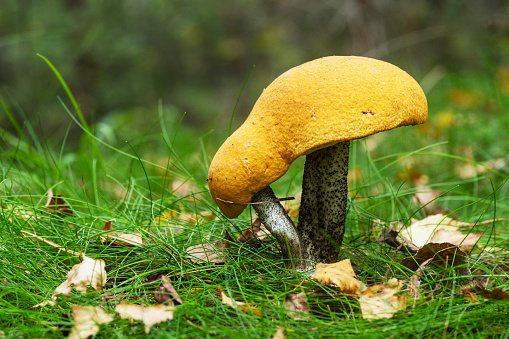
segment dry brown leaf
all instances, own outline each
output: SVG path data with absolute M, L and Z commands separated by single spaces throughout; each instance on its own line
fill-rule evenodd
M 227 296 L 221 288 L 219 288 L 218 291 L 220 294 L 222 301 L 222 303 L 240 311 L 244 313 L 257 315 L 258 316 L 262 316 L 261 312 L 258 307 L 254 305 L 250 305 L 242 302 L 236 301 L 233 299 Z
M 165 321 L 173 319 L 173 313 L 174 307 L 160 304 L 147 306 L 130 304 L 121 303 L 116 306 L 115 311 L 119 314 L 122 319 L 129 319 L 138 320 L 143 322 L 145 326 L 145 331 L 147 335 L 150 331 L 150 328 L 154 325 Z
M 466 264 L 467 255 L 459 248 L 456 245 L 448 243 L 429 243 L 419 250 L 415 256 L 413 257 L 404 258 L 401 262 L 402 265 L 414 271 L 418 270 L 425 261 L 430 261 L 428 264 L 445 268 L 454 267 L 458 269 L 459 276 L 467 276 L 471 273 Z
M 186 249 L 187 254 L 187 258 L 191 261 L 197 263 L 201 263 L 224 264 L 228 259 L 228 249 L 232 240 L 233 240 L 227 231 L 224 237 L 219 243 L 214 245 L 209 243 L 195 245 L 191 246 Z
M 238 242 L 252 244 L 256 243 L 272 235 L 270 233 L 265 226 L 262 226 L 252 225 L 242 232 L 242 233 L 237 239 Z
M 184 303 L 173 286 L 169 278 L 163 275 L 162 274 L 161 279 L 163 282 L 162 286 L 154 293 L 154 297 L 159 304 L 173 305 L 175 304 L 180 305 Z
M 484 289 L 479 291 L 480 295 L 484 297 L 485 298 L 497 300 L 509 300 L 509 293 L 504 291 L 500 288 L 496 288 L 489 291 Z
M 63 217 L 72 216 L 74 215 L 73 211 L 67 203 L 62 197 L 61 195 L 54 195 L 51 187 L 48 191 L 46 204 L 44 209 L 51 213 L 56 214 Z
M 106 313 L 102 308 L 93 306 L 89 306 L 73 305 L 72 309 L 74 325 L 68 337 L 68 338 L 73 339 L 84 339 L 96 334 L 99 330 L 99 325 L 111 322 L 114 318 L 114 316 Z
M 316 265 L 315 273 L 311 277 L 321 284 L 340 288 L 342 292 L 349 294 L 360 295 L 362 283 L 355 278 L 355 274 L 348 258 L 337 263 L 331 264 L 326 264 L 320 263 Z
M 305 292 L 302 292 L 297 294 L 290 294 L 286 296 L 285 303 L 285 308 L 292 311 L 291 317 L 295 320 L 303 320 L 307 318 L 302 314 L 309 314 L 310 310 Z
M 412 224 L 408 227 L 403 226 L 399 228 L 400 235 L 407 238 L 418 247 L 422 247 L 428 243 L 434 243 L 447 242 L 458 246 L 465 252 L 470 251 L 482 235 L 483 234 L 473 234 L 475 233 L 463 234 L 458 228 L 458 221 L 452 219 L 441 214 L 435 214 L 427 217 L 419 221 L 412 219 Z
M 97 291 L 102 289 L 106 282 L 107 278 L 107 274 L 105 270 L 105 262 L 101 259 L 94 259 L 84 256 L 82 263 L 74 265 L 68 273 L 65 281 L 55 289 L 55 294 L 61 294 L 65 296 L 69 296 L 73 287 L 82 294 L 86 293 L 87 289 L 89 285 Z
M 384 318 L 392 318 L 395 313 L 406 308 L 407 300 L 407 295 L 397 294 L 402 290 L 403 282 L 393 278 L 388 283 L 369 287 L 361 294 L 359 301 L 363 318 L 370 320 Z
M 487 290 L 485 286 L 481 283 L 479 284 L 474 284 L 461 288 L 460 291 L 464 298 L 472 302 L 476 302 L 480 301 L 477 298 L 476 293 L 487 299 L 500 300 L 509 300 L 509 293 L 504 291 L 500 288 L 495 288 L 491 290 Z
M 101 241 L 104 243 L 109 243 L 120 246 L 128 246 L 130 247 L 135 246 L 139 246 L 143 245 L 143 241 L 140 233 L 137 232 L 129 234 L 127 233 L 122 233 L 113 230 L 112 221 L 116 221 L 116 219 L 112 219 L 104 223 L 106 224 L 102 229 L 103 232 L 109 232 L 105 235 L 101 236 Z

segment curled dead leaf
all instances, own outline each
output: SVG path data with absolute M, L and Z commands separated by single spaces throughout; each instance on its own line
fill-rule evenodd
M 107 274 L 105 270 L 105 262 L 101 259 L 93 259 L 83 255 L 83 259 L 82 263 L 74 265 L 68 273 L 65 281 L 55 289 L 55 294 L 61 294 L 65 296 L 69 296 L 73 287 L 83 294 L 86 292 L 89 285 L 97 291 L 102 289 L 102 287 L 106 284 L 107 278 Z
M 162 274 L 161 279 L 163 282 L 162 286 L 154 293 L 154 297 L 159 304 L 173 305 L 175 304 L 180 305 L 184 303 L 173 286 L 169 278 L 163 275 Z
M 50 187 L 47 194 L 47 198 L 45 206 L 45 210 L 51 213 L 58 215 L 62 217 L 73 216 L 74 214 L 72 210 L 65 200 L 63 199 L 61 195 L 55 195 Z

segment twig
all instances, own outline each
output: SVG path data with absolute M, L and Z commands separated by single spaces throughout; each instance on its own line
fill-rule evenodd
M 296 199 L 294 198 L 296 197 L 286 197 L 284 198 L 280 198 L 268 201 L 254 202 L 244 203 L 238 202 L 234 202 L 226 200 L 219 198 L 214 198 L 222 202 L 238 205 L 254 205 L 270 203 L 277 202 L 292 200 Z
M 21 233 L 31 236 L 38 240 L 42 241 L 49 245 L 57 248 L 60 250 L 66 251 L 67 253 L 78 256 L 81 256 L 82 254 L 81 252 L 77 252 L 70 250 L 68 250 L 61 246 L 56 244 L 53 242 L 43 238 L 31 233 L 21 230 Z

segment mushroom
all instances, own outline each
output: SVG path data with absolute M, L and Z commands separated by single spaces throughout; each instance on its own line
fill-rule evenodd
M 223 214 L 229 218 L 236 218 L 250 203 L 263 223 L 278 241 L 288 266 L 304 272 L 316 262 L 329 263 L 337 261 L 344 233 L 348 191 L 347 182 L 349 147 L 350 141 L 397 127 L 424 123 L 427 118 L 427 101 L 422 89 L 412 77 L 394 65 L 372 58 L 352 56 L 330 56 L 311 61 L 291 69 L 279 76 L 263 91 L 246 120 L 223 144 L 214 157 L 209 168 L 208 181 L 210 193 Z M 306 155 L 298 227 L 294 225 L 277 199 L 269 185 L 286 173 L 290 165 L 301 155 Z

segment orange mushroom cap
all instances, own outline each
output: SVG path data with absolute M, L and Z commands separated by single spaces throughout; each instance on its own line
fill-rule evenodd
M 364 57 L 348 56 L 330 56 L 311 61 L 291 69 L 279 76 L 264 90 L 247 119 L 223 144 L 214 157 L 209 168 L 208 180 L 210 193 L 222 212 L 229 218 L 236 218 L 251 200 L 254 194 L 284 175 L 294 160 L 301 156 L 342 141 L 360 138 L 397 127 L 424 123 L 427 118 L 427 101 L 422 89 L 412 77 L 398 67 L 383 61 Z

